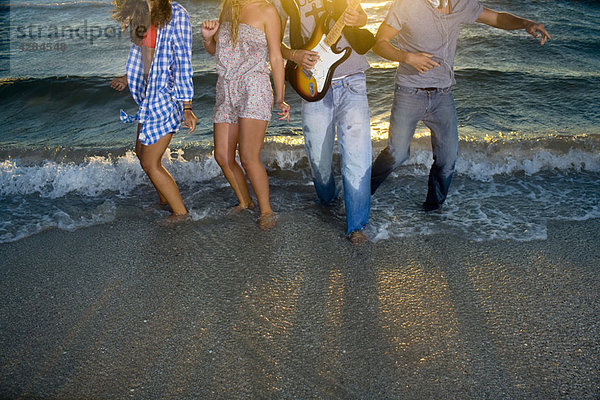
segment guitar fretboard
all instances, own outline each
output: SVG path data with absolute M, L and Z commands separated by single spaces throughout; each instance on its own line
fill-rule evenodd
M 329 47 L 333 46 L 338 39 L 341 35 L 343 29 L 346 25 L 343 18 L 345 11 L 344 11 L 324 39 L 324 43 Z M 357 8 L 360 3 L 360 0 L 352 0 L 347 6 L 346 10 L 353 9 Z

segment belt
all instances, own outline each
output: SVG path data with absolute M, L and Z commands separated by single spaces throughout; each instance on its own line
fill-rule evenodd
M 364 72 L 360 71 L 362 72 L 358 72 L 345 75 L 333 78 L 332 77 L 332 81 L 340 80 L 348 77 L 361 74 L 364 75 Z
M 435 87 L 428 87 L 426 88 L 417 88 L 418 90 L 429 91 L 435 91 L 439 89 Z

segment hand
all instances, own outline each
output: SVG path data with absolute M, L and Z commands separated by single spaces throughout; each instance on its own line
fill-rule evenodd
M 207 20 L 202 23 L 201 27 L 201 31 L 203 39 L 203 42 L 209 42 L 213 37 L 217 31 L 219 27 L 219 21 L 217 20 Z
M 126 74 L 122 76 L 116 77 L 111 81 L 110 86 L 112 88 L 118 91 L 122 91 L 128 86 Z
M 198 119 L 190 109 L 186 109 L 188 110 L 184 110 L 183 126 L 189 129 L 188 133 L 192 133 L 195 130 L 197 122 Z
M 434 68 L 435 67 L 439 67 L 440 65 L 432 59 L 433 55 L 426 53 L 408 53 L 404 62 L 408 64 L 414 68 L 420 73 L 424 73 Z
M 306 70 L 311 70 L 320 58 L 317 52 L 306 50 L 292 50 L 292 61 L 301 66 Z
M 537 38 L 541 35 L 540 41 L 540 45 L 544 45 L 546 41 L 551 39 L 550 35 L 546 32 L 544 25 L 531 21 L 527 21 L 525 24 L 525 30 L 535 38 Z
M 277 114 L 281 116 L 278 120 L 282 120 L 286 119 L 289 123 L 290 115 L 290 106 L 284 101 L 279 101 L 276 103 L 276 107 L 281 111 Z
M 345 25 L 350 26 L 357 26 L 359 27 L 364 25 L 360 19 L 361 14 L 356 10 L 348 8 L 347 8 L 344 14 L 344 21 Z

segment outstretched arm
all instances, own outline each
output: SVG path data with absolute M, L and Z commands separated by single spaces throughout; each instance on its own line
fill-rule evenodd
M 269 6 L 266 11 L 265 30 L 269 54 L 269 59 L 272 71 L 276 98 L 276 106 L 280 111 L 278 114 L 282 117 L 279 119 L 289 119 L 289 114 L 290 106 L 284 101 L 285 87 L 284 67 L 283 58 L 281 50 L 281 30 L 280 19 L 275 7 Z
M 376 35 L 376 42 L 372 50 L 378 55 L 389 60 L 408 64 L 414 68 L 420 73 L 427 72 L 435 67 L 439 67 L 439 64 L 432 59 L 433 55 L 421 52 L 419 53 L 407 52 L 397 48 L 390 43 L 390 40 L 396 36 L 399 31 L 384 22 L 380 26 Z
M 540 44 L 543 45 L 546 41 L 552 39 L 543 25 L 533 21 L 526 19 L 504 12 L 498 12 L 484 7 L 480 16 L 477 20 L 477 22 L 483 23 L 493 27 L 505 30 L 514 30 L 523 29 L 536 38 L 540 37 Z

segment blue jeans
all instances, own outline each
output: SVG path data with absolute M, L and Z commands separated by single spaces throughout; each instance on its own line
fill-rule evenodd
M 432 210 L 439 209 L 446 199 L 456 163 L 458 146 L 458 139 L 457 116 L 453 97 L 450 88 L 427 90 L 396 85 L 390 120 L 388 145 L 379 155 L 373 164 L 371 184 L 372 194 L 391 172 L 409 158 L 410 152 L 410 143 L 414 134 L 417 123 L 421 120 L 431 131 L 431 137 L 433 156 L 434 161 L 429 174 L 427 198 L 423 205 L 425 210 Z
M 337 131 L 338 145 L 341 156 L 341 166 L 347 227 L 346 234 L 362 229 L 367 224 L 370 212 L 371 154 L 370 119 L 366 89 L 365 75 L 361 73 L 334 80 L 330 88 L 324 98 L 316 102 L 303 101 L 302 111 L 305 146 L 310 164 L 314 184 L 320 203 L 327 206 L 338 196 L 332 169 L 332 159 L 335 137 Z

